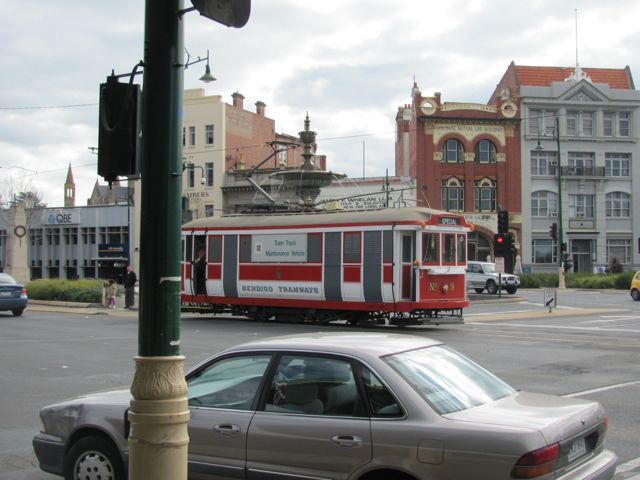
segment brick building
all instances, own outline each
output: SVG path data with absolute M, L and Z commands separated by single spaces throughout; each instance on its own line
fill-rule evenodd
M 497 233 L 497 213 L 500 209 L 509 211 L 509 227 L 515 238 L 515 247 L 519 250 L 521 235 L 520 121 L 518 100 L 508 95 L 500 96 L 491 104 L 442 102 L 440 93 L 424 97 L 415 83 L 411 93 L 411 104 L 399 107 L 396 118 L 397 130 L 395 159 L 397 176 L 415 176 L 417 184 L 417 205 L 462 213 L 475 227 L 468 240 L 468 259 L 485 261 L 492 251 L 493 234 Z M 515 253 L 507 260 L 507 268 L 512 270 L 515 259 Z

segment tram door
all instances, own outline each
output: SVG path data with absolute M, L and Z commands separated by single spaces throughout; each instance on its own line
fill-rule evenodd
M 401 280 L 400 284 L 401 290 L 401 295 L 402 299 L 411 299 L 413 290 L 413 266 L 412 264 L 414 256 L 414 235 L 409 233 L 405 234 L 402 234 L 401 245 Z
M 192 282 L 192 290 L 194 294 L 206 294 L 207 259 L 206 252 L 206 235 L 193 235 L 193 256 L 189 260 L 192 266 L 192 274 L 191 278 Z

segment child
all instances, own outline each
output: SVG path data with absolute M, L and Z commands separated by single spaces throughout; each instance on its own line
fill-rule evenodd
M 116 295 L 117 287 L 113 279 L 110 279 L 108 283 L 107 291 L 108 299 L 108 308 L 113 309 L 117 308 L 116 307 L 115 300 Z

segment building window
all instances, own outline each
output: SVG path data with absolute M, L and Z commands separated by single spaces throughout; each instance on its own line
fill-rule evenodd
M 579 218 L 583 217 L 592 218 L 594 217 L 594 195 L 578 194 L 569 194 L 569 213 L 570 217 L 575 217 Z
M 626 153 L 605 153 L 605 176 L 618 177 L 630 177 L 631 155 Z
M 606 210 L 606 217 L 630 217 L 630 211 L 631 197 L 629 194 L 622 192 L 612 192 L 607 194 L 605 198 Z
M 593 175 L 594 171 L 594 153 L 590 152 L 568 152 L 568 161 L 569 169 L 572 170 L 575 175 Z
M 604 136 L 611 137 L 615 136 L 624 137 L 628 137 L 630 134 L 630 112 L 605 112 L 603 115 L 603 132 Z
M 531 175 L 538 176 L 557 176 L 557 157 L 556 152 L 551 152 L 535 150 L 531 152 Z
M 547 110 L 529 110 L 528 123 L 528 133 L 532 135 L 546 135 L 553 136 L 555 131 L 555 120 L 556 112 Z
M 212 162 L 207 162 L 204 169 L 205 171 L 205 186 L 210 187 L 214 186 L 214 163 Z
M 456 178 L 452 178 L 442 182 L 442 191 L 441 208 L 446 211 L 464 211 L 464 184 Z
M 190 126 L 189 129 L 189 146 L 193 147 L 196 143 L 196 127 L 194 126 Z
M 182 142 L 183 148 L 186 144 L 186 127 L 183 126 L 182 131 Z
M 557 263 L 557 247 L 556 242 L 551 239 L 532 239 L 532 263 L 539 264 L 553 264 Z
M 462 163 L 464 160 L 464 148 L 461 142 L 455 139 L 448 139 L 443 145 L 442 150 L 443 158 L 443 162 L 450 163 Z
M 207 204 L 209 205 L 205 205 L 205 217 L 213 217 L 214 215 L 214 205 Z
M 572 136 L 593 136 L 593 112 L 569 111 L 566 116 L 566 123 L 567 135 Z
M 481 140 L 476 144 L 475 155 L 475 163 L 496 163 L 496 147 L 491 141 L 487 140 Z
M 288 152 L 288 148 L 282 147 L 281 148 L 278 152 L 277 156 L 278 162 L 278 166 L 282 167 L 286 167 L 288 164 L 287 156 Z
M 195 168 L 188 168 L 187 171 L 188 172 L 187 177 L 187 187 L 190 188 L 194 188 L 195 182 Z
M 214 125 L 212 124 L 208 124 L 210 125 L 205 125 L 205 144 L 208 145 L 213 145 L 214 143 Z
M 496 211 L 496 194 L 495 181 L 485 178 L 474 182 L 474 203 L 475 211 L 488 212 Z
M 550 191 L 537 191 L 532 193 L 531 198 L 531 217 L 544 217 L 557 216 L 557 194 Z
M 632 243 L 631 239 L 606 239 L 606 246 L 607 264 L 612 264 L 614 257 L 619 263 L 628 264 L 632 262 Z

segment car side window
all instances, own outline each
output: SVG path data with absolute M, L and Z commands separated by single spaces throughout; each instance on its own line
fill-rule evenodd
M 404 415 L 402 408 L 393 395 L 383 383 L 379 379 L 375 374 L 365 367 L 361 367 L 361 372 L 362 380 L 366 393 L 369 406 L 372 413 L 372 417 L 391 418 L 403 417 Z
M 188 392 L 188 402 L 190 406 L 200 407 L 221 408 L 239 410 L 251 410 L 260 384 L 271 359 L 271 355 L 265 354 L 263 355 L 247 355 L 231 357 L 220 360 L 204 368 L 196 374 L 190 377 L 187 382 Z
M 276 368 L 273 380 L 267 393 L 265 411 L 284 413 L 335 416 L 362 416 L 362 406 L 351 364 L 345 360 L 327 357 L 300 355 L 283 355 Z

